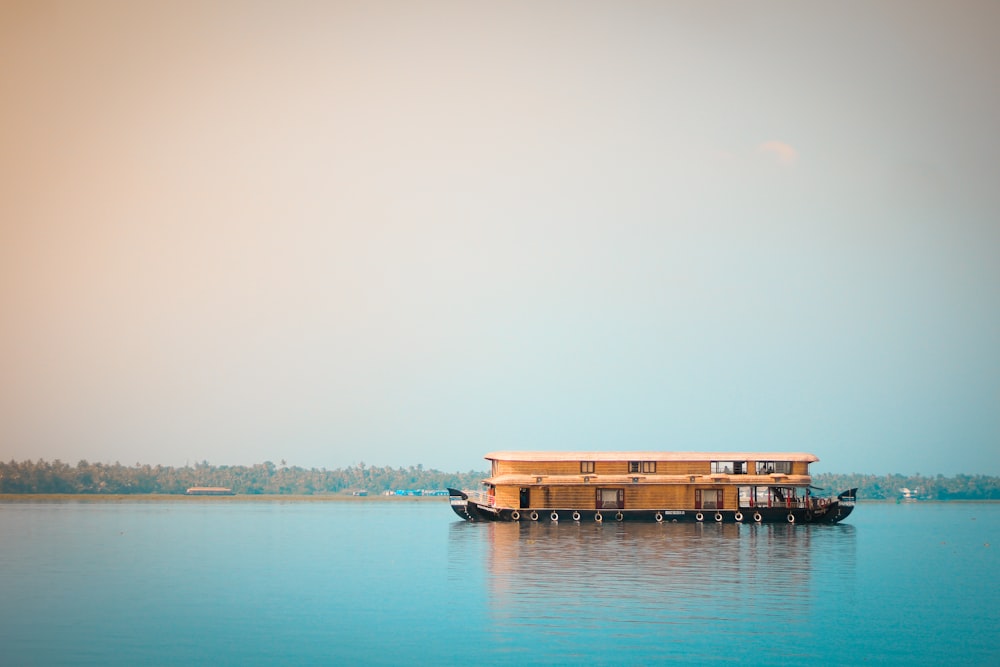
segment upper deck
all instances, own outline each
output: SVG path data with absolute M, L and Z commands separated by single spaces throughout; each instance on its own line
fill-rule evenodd
M 747 461 L 777 460 L 809 463 L 818 462 L 819 458 L 810 453 L 768 452 L 690 452 L 668 451 L 499 451 L 486 454 L 483 458 L 494 461 L 529 462 L 572 462 L 587 461 L 616 462 L 641 461 L 686 462 L 734 461 L 738 460 Z
M 753 452 L 749 451 L 697 452 L 653 451 L 500 451 L 487 454 L 485 458 L 492 461 L 491 476 L 484 482 L 495 485 L 620 483 L 645 484 L 688 484 L 695 483 L 772 484 L 777 483 L 809 485 L 808 465 L 819 460 L 815 455 L 801 452 Z

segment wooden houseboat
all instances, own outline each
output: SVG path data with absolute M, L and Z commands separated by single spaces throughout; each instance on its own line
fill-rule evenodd
M 485 455 L 492 465 L 491 476 L 484 480 L 485 491 L 474 492 L 449 489 L 451 507 L 459 517 L 471 521 L 652 521 L 791 523 L 837 523 L 853 511 L 857 489 L 851 489 L 834 496 L 815 495 L 807 466 L 820 459 L 808 453 L 742 452 L 664 452 L 656 451 L 604 452 L 502 451 Z

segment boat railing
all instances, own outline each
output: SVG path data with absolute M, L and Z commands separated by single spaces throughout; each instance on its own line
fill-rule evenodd
M 482 505 L 491 506 L 495 506 L 495 496 L 479 491 L 467 491 L 468 499 L 470 501 Z
M 856 502 L 857 492 L 857 488 L 852 488 L 838 495 L 837 498 L 840 504 L 846 506 L 854 506 Z
M 808 499 L 804 498 L 789 498 L 787 497 L 783 500 L 773 499 L 769 501 L 753 501 L 752 499 L 740 498 L 739 505 L 740 509 L 765 508 L 810 509 L 814 509 L 818 507 L 818 499 L 812 498 Z

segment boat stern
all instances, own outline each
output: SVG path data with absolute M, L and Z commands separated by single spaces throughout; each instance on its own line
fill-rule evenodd
M 853 511 L 856 502 L 857 488 L 852 488 L 837 495 L 835 500 L 828 506 L 827 511 L 821 516 L 821 521 L 825 523 L 835 524 L 847 518 Z
M 468 495 L 460 490 L 448 487 L 450 506 L 457 516 L 467 521 L 473 520 L 468 511 Z

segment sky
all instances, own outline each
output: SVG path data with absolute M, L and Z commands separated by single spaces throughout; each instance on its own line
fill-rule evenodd
M 167 2 L 0 0 L 0 458 L 182 465 L 275 462 L 328 469 L 358 464 L 484 471 L 483 454 L 496 450 L 806 451 L 819 456 L 813 472 L 1000 474 L 1000 44 L 1000 2 L 702 2 L 243 1 Z

